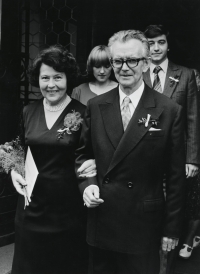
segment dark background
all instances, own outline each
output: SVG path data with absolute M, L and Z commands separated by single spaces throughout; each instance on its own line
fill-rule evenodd
M 150 24 L 164 24 L 170 31 L 172 42 L 170 49 L 170 56 L 173 61 L 183 65 L 200 69 L 200 0 L 120 0 L 104 0 L 98 1 L 93 0 L 89 6 L 91 14 L 88 18 L 84 18 L 91 24 L 88 24 L 88 29 L 82 30 L 83 32 L 87 31 L 91 31 L 89 38 L 88 36 L 87 54 L 93 46 L 100 44 L 106 44 L 110 36 L 115 32 L 125 29 L 137 29 L 143 31 Z

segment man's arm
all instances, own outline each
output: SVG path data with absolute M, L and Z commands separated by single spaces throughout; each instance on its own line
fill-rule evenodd
M 187 178 L 196 176 L 199 170 L 200 158 L 200 145 L 199 141 L 200 135 L 200 130 L 199 117 L 200 119 L 199 104 L 200 100 L 199 95 L 197 88 L 194 72 L 192 72 L 189 78 L 187 89 L 187 94 L 186 111 L 187 109 L 186 118 L 185 130 L 186 138 L 186 157 L 185 172 Z M 174 238 L 162 237 L 162 248 L 165 252 L 175 248 L 178 244 L 178 239 Z
M 200 165 L 200 141 L 199 143 L 200 135 L 200 111 L 199 113 L 200 105 L 200 100 L 196 82 L 195 75 L 193 70 L 191 71 L 190 69 L 190 74 L 189 79 L 187 85 L 187 94 L 186 111 L 187 109 L 186 118 L 186 125 L 185 123 L 186 129 L 186 171 L 187 177 L 192 177 L 196 175 L 198 171 L 198 165 Z
M 90 106 L 88 102 L 88 104 L 85 113 L 83 122 L 81 135 L 79 143 L 79 148 L 77 149 L 75 155 L 76 153 L 75 169 L 79 182 L 79 188 L 83 196 L 84 203 L 87 207 L 92 208 L 93 208 L 100 205 L 100 204 L 104 202 L 103 200 L 99 198 L 100 194 L 96 176 L 89 177 L 85 178 L 83 176 L 79 176 L 84 167 L 84 164 L 90 159 L 94 159 L 94 155 L 92 147 L 91 129 L 91 125 Z M 96 168 L 96 164 L 94 160 L 94 164 Z
M 169 138 L 167 164 L 167 174 L 166 195 L 165 212 L 163 232 L 163 236 L 162 242 L 163 250 L 169 250 L 176 245 L 181 232 L 181 227 L 183 216 L 184 211 L 185 193 L 185 172 L 184 133 L 184 122 L 182 116 L 182 107 L 178 105 L 177 109 L 176 116 L 174 120 Z

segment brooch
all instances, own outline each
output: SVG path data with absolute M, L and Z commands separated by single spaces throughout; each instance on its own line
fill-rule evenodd
M 73 110 L 72 113 L 69 113 L 65 116 L 64 121 L 63 127 L 61 129 L 57 130 L 58 134 L 57 133 L 57 138 L 58 140 L 63 138 L 63 137 L 66 133 L 68 134 L 72 134 L 74 132 L 78 131 L 82 123 L 83 119 L 81 118 L 81 114 L 79 112 L 75 112 L 75 110 Z

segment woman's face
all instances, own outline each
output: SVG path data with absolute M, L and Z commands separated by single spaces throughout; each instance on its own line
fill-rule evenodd
M 110 65 L 106 66 L 102 66 L 96 67 L 94 65 L 93 70 L 93 74 L 97 81 L 102 83 L 106 82 L 109 78 L 111 74 L 111 71 L 112 69 Z
M 57 105 L 63 99 L 66 94 L 67 88 L 67 78 L 65 73 L 63 72 L 59 72 L 55 71 L 52 67 L 48 66 L 49 65 L 42 64 L 40 68 L 39 80 L 39 84 L 41 92 L 44 98 L 46 98 L 47 102 L 51 105 Z

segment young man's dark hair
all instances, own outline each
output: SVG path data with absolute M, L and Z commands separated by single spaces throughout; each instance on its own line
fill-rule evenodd
M 165 35 L 167 39 L 168 45 L 169 45 L 170 36 L 169 32 L 165 26 L 161 25 L 149 25 L 144 32 L 145 36 L 149 39 L 149 38 L 153 38 L 163 35 Z

